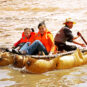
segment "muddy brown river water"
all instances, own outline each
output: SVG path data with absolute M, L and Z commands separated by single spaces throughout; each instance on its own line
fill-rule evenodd
M 86 40 L 87 42 L 87 0 L 0 0 L 0 47 L 10 47 L 20 38 L 24 28 L 27 27 L 33 27 L 37 33 L 38 29 L 37 28 L 38 23 L 44 20 L 45 20 L 47 28 L 52 32 L 55 37 L 56 32 L 63 26 L 63 21 L 64 23 L 65 19 L 69 17 L 73 19 L 76 23 L 73 28 L 72 30 L 74 35 L 76 36 L 76 32 L 79 31 L 80 31 Z M 83 65 L 83 66 L 76 67 L 71 69 L 59 70 L 52 71 L 41 74 L 34 74 L 24 73 L 20 71 L 22 70 L 13 67 L 11 66 L 0 67 L 0 87 L 87 87 L 87 65 Z M 77 41 L 84 43 L 83 42 L 80 37 Z

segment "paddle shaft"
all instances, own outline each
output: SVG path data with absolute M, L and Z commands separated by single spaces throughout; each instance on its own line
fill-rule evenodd
M 87 42 L 86 41 L 80 32 L 77 33 L 79 33 L 81 38 L 84 42 L 87 46 Z

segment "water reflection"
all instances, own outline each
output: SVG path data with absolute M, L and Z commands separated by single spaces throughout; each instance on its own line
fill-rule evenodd
M 15 84 L 15 82 L 13 81 L 8 81 L 10 80 L 6 81 L 0 81 L 0 87 L 10 87 L 10 86 Z
M 8 78 L 9 79 L 14 77 L 8 75 L 9 72 L 10 74 L 10 71 L 8 70 L 0 70 L 0 80 L 7 79 Z
M 15 81 L 11 81 L 12 77 L 13 78 L 15 77 L 13 76 L 8 75 L 12 72 L 8 69 L 8 67 L 3 68 L 5 67 L 0 67 L 0 87 L 7 87 L 8 86 L 9 87 L 17 83 Z

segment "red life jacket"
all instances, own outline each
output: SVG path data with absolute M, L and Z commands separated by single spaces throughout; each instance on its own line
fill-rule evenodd
M 16 47 L 18 46 L 18 44 L 22 43 L 31 42 L 32 43 L 34 39 L 35 35 L 35 32 L 31 32 L 29 36 L 30 37 L 26 37 L 24 34 L 24 31 L 22 34 L 22 38 L 17 42 L 13 45 Z
M 45 47 L 47 51 L 47 52 L 51 52 L 50 51 L 54 43 L 53 35 L 50 33 L 52 32 L 50 32 L 47 30 L 46 30 L 43 35 L 42 37 L 40 32 L 39 31 L 35 37 L 35 40 L 40 40 Z

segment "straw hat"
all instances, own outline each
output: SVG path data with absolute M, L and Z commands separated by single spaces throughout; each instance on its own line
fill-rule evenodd
M 71 23 L 75 24 L 77 23 L 73 21 L 72 18 L 67 18 L 65 22 L 63 23 L 66 24 L 68 22 L 73 22 Z

